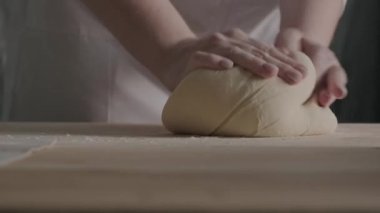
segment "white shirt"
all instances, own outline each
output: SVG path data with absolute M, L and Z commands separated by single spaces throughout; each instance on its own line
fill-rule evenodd
M 55 121 L 95 121 L 118 122 L 138 124 L 160 124 L 161 111 L 169 93 L 157 80 L 157 79 L 140 64 L 120 45 L 106 28 L 100 24 L 96 17 L 78 0 L 55 1 L 47 0 L 5 0 L 0 2 L 0 17 L 3 17 L 0 27 L 2 34 L 0 38 L 1 68 L 6 85 L 4 90 L 2 115 L 4 120 Z M 198 34 L 205 34 L 216 31 L 221 31 L 236 27 L 241 28 L 257 39 L 267 42 L 272 42 L 278 31 L 280 18 L 277 0 L 172 0 L 174 5 L 192 29 Z

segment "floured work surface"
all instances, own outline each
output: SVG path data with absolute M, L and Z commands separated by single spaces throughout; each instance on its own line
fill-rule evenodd
M 8 134 L 19 137 L 29 137 L 36 134 L 39 138 L 50 137 L 55 139 L 55 144 L 34 152 L 23 159 L 14 162 L 0 169 L 0 210 L 5 211 L 55 210 L 74 211 L 135 211 L 140 210 L 183 211 L 237 211 L 246 210 L 289 211 L 293 210 L 326 211 L 380 211 L 380 125 L 341 125 L 338 132 L 332 135 L 294 138 L 218 138 L 208 137 L 172 136 L 159 127 L 87 124 L 0 124 L 1 135 Z

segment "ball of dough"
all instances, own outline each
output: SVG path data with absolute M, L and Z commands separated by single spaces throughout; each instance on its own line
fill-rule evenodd
M 304 53 L 295 53 L 293 57 L 307 68 L 306 77 L 299 83 L 295 85 L 289 85 L 277 77 L 263 79 L 251 73 L 240 68 L 234 68 L 224 71 L 218 71 L 201 69 L 191 72 L 177 87 L 165 105 L 162 116 L 164 126 L 173 133 L 215 136 L 235 136 L 258 137 L 293 136 L 325 134 L 333 132 L 337 126 L 337 120 L 330 108 L 320 108 L 314 99 L 308 100 L 312 93 L 316 84 L 316 71 L 310 59 Z

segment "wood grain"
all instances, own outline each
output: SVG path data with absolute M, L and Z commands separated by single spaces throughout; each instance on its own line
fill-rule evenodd
M 380 211 L 380 125 L 370 124 L 342 124 L 336 134 L 323 136 L 284 138 L 227 138 L 180 136 L 172 136 L 160 127 L 154 127 L 96 124 L 0 124 L 0 134 L 10 134 L 15 137 L 46 138 L 56 141 L 55 145 L 35 152 L 29 156 L 0 169 L 0 210 L 22 211 L 26 210 L 103 211 L 190 211 L 302 211 Z

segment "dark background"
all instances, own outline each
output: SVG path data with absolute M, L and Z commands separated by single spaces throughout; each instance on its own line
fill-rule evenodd
M 369 123 L 380 122 L 380 13 L 380 0 L 349 0 L 345 13 L 338 28 L 335 40 L 332 45 L 332 47 L 340 59 L 343 66 L 346 69 L 349 80 L 348 87 L 349 95 L 344 101 L 339 101 L 333 105 L 333 109 L 337 116 L 340 122 L 367 122 Z
M 340 122 L 351 122 L 380 123 L 380 29 L 380 0 L 348 0 L 348 4 L 337 31 L 332 47 L 336 53 L 347 72 L 349 79 L 348 87 L 349 95 L 345 100 L 336 102 L 332 107 Z M 3 73 L 0 68 L 0 100 L 2 100 L 4 85 Z M 0 30 L 5 30 L 1 20 L 5 17 L 0 17 Z M 0 103 L 0 111 L 3 115 L 3 103 Z M 4 44 L 0 42 L 0 50 Z M 0 65 L 4 60 L 0 59 Z M 1 119 L 6 121 L 9 119 Z

